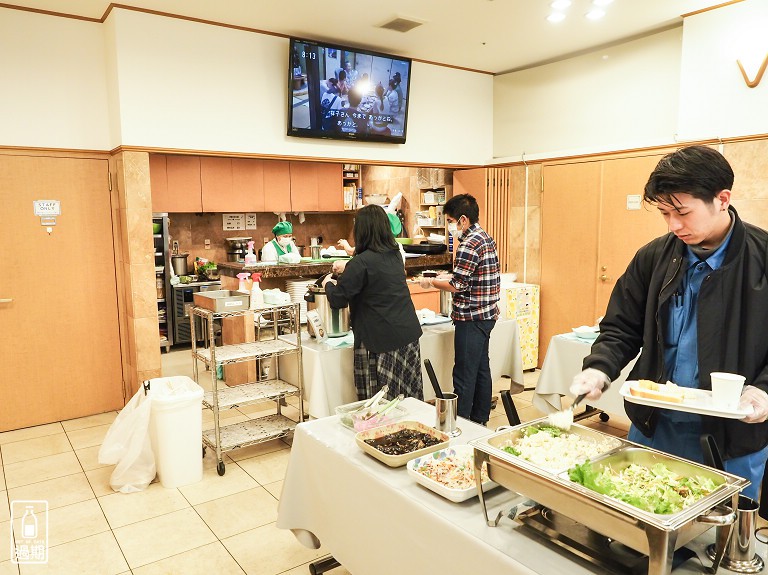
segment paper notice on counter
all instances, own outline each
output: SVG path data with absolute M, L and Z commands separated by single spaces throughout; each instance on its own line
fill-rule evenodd
M 244 213 L 235 214 L 227 213 L 222 214 L 223 224 L 223 230 L 226 231 L 242 230 L 246 229 L 246 217 Z

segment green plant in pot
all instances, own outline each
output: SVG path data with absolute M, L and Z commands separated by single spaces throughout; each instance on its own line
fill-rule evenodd
M 220 272 L 215 262 L 208 261 L 199 268 L 199 274 L 205 277 L 210 280 L 216 280 L 220 278 Z

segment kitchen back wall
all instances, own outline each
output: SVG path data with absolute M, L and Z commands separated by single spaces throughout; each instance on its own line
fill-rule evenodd
M 225 238 L 251 236 L 254 241 L 256 254 L 263 245 L 263 238 L 274 238 L 271 229 L 279 221 L 275 213 L 257 213 L 257 229 L 229 231 L 223 230 L 223 218 L 221 213 L 170 213 L 169 218 L 169 226 L 170 240 L 178 240 L 180 253 L 190 253 L 189 262 L 190 270 L 196 256 L 216 262 L 226 262 L 227 258 Z M 287 220 L 293 224 L 293 230 L 296 245 L 310 246 L 310 237 L 323 236 L 322 245 L 326 247 L 335 244 L 338 239 L 344 238 L 353 243 L 352 234 L 354 212 L 348 213 L 315 213 L 305 214 L 305 223 L 300 223 L 297 215 L 287 214 Z M 205 249 L 205 239 L 210 240 L 211 249 Z M 308 248 L 304 255 L 309 256 Z

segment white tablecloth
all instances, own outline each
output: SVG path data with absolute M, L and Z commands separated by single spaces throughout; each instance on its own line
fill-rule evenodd
M 575 375 L 582 371 L 582 361 L 590 353 L 592 342 L 581 339 L 569 333 L 552 336 L 540 374 L 533 397 L 533 405 L 539 410 L 546 413 L 562 410 L 561 396 L 570 395 L 569 388 Z M 623 398 L 619 395 L 619 390 L 635 363 L 636 357 L 622 371 L 620 377 L 615 381 L 611 385 L 599 400 L 589 401 L 590 405 L 606 412 L 626 416 Z
M 475 573 L 486 575 L 533 574 L 550 575 L 563 572 L 570 575 L 607 574 L 605 570 L 579 560 L 569 553 L 539 539 L 510 519 L 504 517 L 498 527 L 487 527 L 477 496 L 462 503 L 453 503 L 419 485 L 409 477 L 405 468 L 389 468 L 366 454 L 356 445 L 353 432 L 343 427 L 335 416 L 298 424 L 296 429 L 278 510 L 277 528 L 290 529 L 306 547 L 318 548 L 321 544 L 351 573 L 369 575 L 465 575 Z M 487 494 L 489 516 L 494 518 L 499 510 L 507 511 L 522 498 L 500 486 Z M 434 421 L 434 407 L 408 397 L 402 404 L 413 419 L 432 425 Z M 489 433 L 488 429 L 460 418 L 461 435 L 451 441 L 452 445 L 462 444 Z M 703 556 L 703 547 L 714 539 L 714 529 L 710 529 L 690 546 Z M 695 558 L 676 570 L 675 575 L 701 573 L 701 564 Z
M 335 407 L 357 401 L 353 375 L 353 350 L 351 346 L 337 347 L 316 340 L 302 333 L 303 376 L 309 416 L 319 418 L 334 414 Z M 425 399 L 433 399 L 435 395 L 423 365 L 425 359 L 430 359 L 442 390 L 452 391 L 452 370 L 454 362 L 453 334 L 455 329 L 450 322 L 431 326 L 422 326 L 423 332 L 420 342 Z M 492 331 L 489 347 L 491 374 L 495 383 L 502 375 L 510 375 L 512 380 L 521 383 L 523 379 L 522 356 L 520 349 L 517 323 L 513 320 L 499 320 Z M 280 356 L 279 361 L 280 378 L 295 385 L 299 379 L 295 356 Z M 282 336 L 288 338 L 295 340 L 295 336 Z

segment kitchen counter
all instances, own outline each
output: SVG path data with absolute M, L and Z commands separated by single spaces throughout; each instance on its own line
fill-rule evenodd
M 221 262 L 217 264 L 222 276 L 234 277 L 244 271 L 261 273 L 262 279 L 308 277 L 316 277 L 332 272 L 332 259 L 318 262 L 313 261 L 296 264 L 266 264 L 262 263 L 246 268 L 243 263 L 235 262 Z M 422 255 L 418 257 L 406 259 L 405 266 L 410 275 L 427 268 L 442 267 L 450 266 L 452 259 L 449 253 L 432 255 Z

